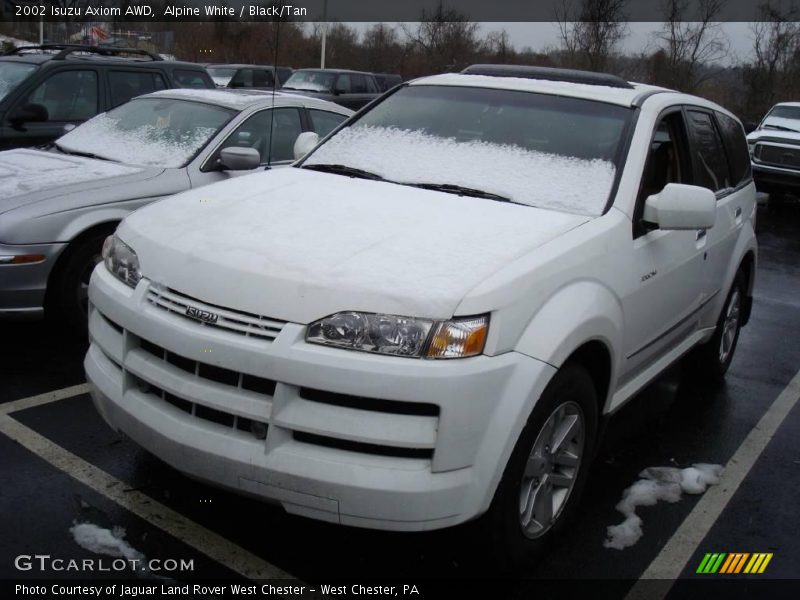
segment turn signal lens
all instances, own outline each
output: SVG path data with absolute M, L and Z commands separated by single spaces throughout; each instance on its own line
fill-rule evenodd
M 429 345 L 426 355 L 427 358 L 460 358 L 478 355 L 483 352 L 488 332 L 489 318 L 487 314 L 482 316 L 459 319 L 439 323 Z
M 47 257 L 44 255 L 32 254 L 34 255 L 20 255 L 0 256 L 0 264 L 12 264 L 16 265 L 25 264 L 31 264 L 43 262 Z

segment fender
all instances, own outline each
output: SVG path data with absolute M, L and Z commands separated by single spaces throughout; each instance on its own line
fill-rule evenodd
M 143 206 L 160 199 L 165 196 L 156 196 L 158 197 L 139 198 L 121 202 L 115 202 L 102 206 L 94 206 L 77 209 L 69 220 L 64 219 L 64 213 L 57 213 L 40 218 L 39 222 L 52 218 L 63 224 L 55 234 L 55 239 L 65 242 L 70 242 L 86 231 L 98 225 L 114 222 L 119 222 L 135 210 Z
M 563 287 L 550 297 L 535 314 L 518 340 L 515 350 L 559 369 L 572 354 L 585 343 L 596 340 L 604 344 L 611 356 L 611 372 L 609 394 L 614 389 L 619 361 L 618 351 L 623 345 L 623 319 L 622 308 L 618 298 L 606 287 L 594 280 L 581 280 Z M 603 399 L 603 413 L 607 411 L 609 397 Z
M 746 292 L 746 297 L 751 300 L 753 291 L 755 278 L 757 272 L 758 252 L 757 242 L 752 218 L 746 222 L 737 238 L 732 255 L 737 259 L 729 261 L 723 281 L 723 285 L 721 291 L 713 301 L 713 307 L 710 313 L 715 318 L 709 326 L 715 325 L 726 301 L 734 279 L 738 271 L 744 262 L 748 252 L 752 253 L 754 262 L 753 269 Z M 754 204 L 753 209 L 754 215 L 756 209 Z

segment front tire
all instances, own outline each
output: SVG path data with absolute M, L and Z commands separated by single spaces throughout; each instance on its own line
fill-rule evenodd
M 568 363 L 558 371 L 546 388 L 529 418 L 512 453 L 489 510 L 482 518 L 481 525 L 489 539 L 493 558 L 500 570 L 516 569 L 531 563 L 541 556 L 571 516 L 582 492 L 593 455 L 598 419 L 597 396 L 592 379 L 586 369 L 579 365 Z
M 48 310 L 51 316 L 56 316 L 70 331 L 86 336 L 88 324 L 88 293 L 89 279 L 94 268 L 102 259 L 101 255 L 103 242 L 113 229 L 96 231 L 77 242 L 75 246 L 68 248 L 69 252 L 54 279 L 54 288 L 49 291 L 51 295 Z

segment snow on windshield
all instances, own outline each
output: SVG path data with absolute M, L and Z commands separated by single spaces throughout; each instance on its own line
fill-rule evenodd
M 615 175 L 615 168 L 612 162 L 600 159 L 584 159 L 536 151 L 509 144 L 498 144 L 485 141 L 458 141 L 452 138 L 444 138 L 417 131 L 371 126 L 354 126 L 341 131 L 310 156 L 306 164 L 341 164 L 378 174 L 389 180 L 407 183 L 443 183 L 478 189 L 507 197 L 517 203 L 580 214 L 596 216 L 603 213 Z
M 55 187 L 59 187 L 82 182 L 137 173 L 142 170 L 111 162 L 28 149 L 18 149 L 0 153 L 0 198 L 7 198 Z
M 115 161 L 128 164 L 176 168 L 184 166 L 230 118 L 232 111 L 202 103 L 155 97 L 131 101 L 107 113 L 98 115 L 60 138 L 56 144 L 65 151 L 92 154 Z

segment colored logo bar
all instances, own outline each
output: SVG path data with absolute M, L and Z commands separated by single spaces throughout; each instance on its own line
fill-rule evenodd
M 773 553 L 706 553 L 696 571 L 699 574 L 759 574 L 764 573 L 767 566 L 773 557 Z

